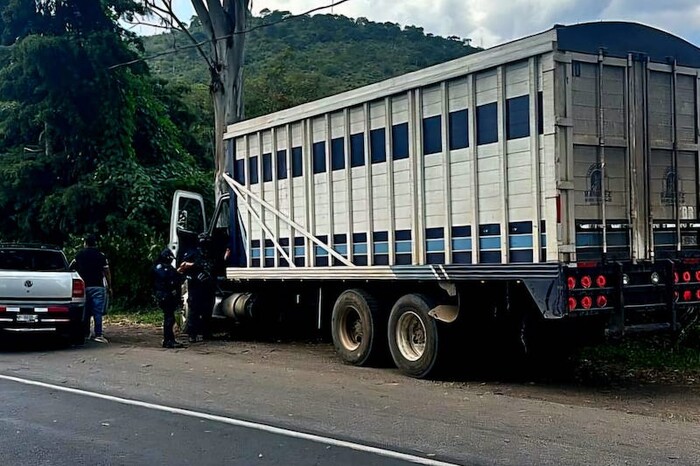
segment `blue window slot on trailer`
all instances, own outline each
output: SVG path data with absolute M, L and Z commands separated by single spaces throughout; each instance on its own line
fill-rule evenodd
M 345 159 L 344 138 L 340 137 L 331 140 L 331 167 L 333 171 L 345 169 Z
M 326 158 L 325 141 L 313 143 L 313 173 L 316 174 L 322 173 L 326 171 Z
M 456 111 L 449 113 L 449 150 L 455 150 L 465 148 L 469 146 L 468 117 L 468 109 Z
M 411 230 L 399 230 L 395 232 L 395 261 L 396 265 L 410 265 L 412 262 L 412 239 Z
M 529 95 L 525 95 L 519 97 L 508 99 L 506 103 L 506 135 L 508 140 L 523 138 L 530 136 L 530 121 L 529 117 L 530 109 Z
M 370 131 L 370 145 L 371 161 L 374 165 L 374 163 L 381 163 L 386 161 L 386 132 L 385 128 L 378 128 Z
M 367 233 L 353 233 L 353 262 L 355 265 L 362 266 L 368 265 L 368 258 Z
M 361 133 L 351 135 L 350 145 L 351 159 L 351 167 L 357 167 L 364 166 L 365 162 L 364 141 L 364 135 L 365 134 Z
M 445 251 L 444 228 L 429 228 L 425 230 L 426 258 L 428 264 L 445 264 Z
M 500 224 L 488 224 L 479 226 L 479 263 L 502 263 L 501 252 L 501 233 Z
M 277 179 L 282 180 L 287 178 L 287 150 L 279 150 L 276 155 L 277 169 Z
M 294 262 L 296 266 L 301 267 L 305 266 L 305 239 L 302 237 L 294 237 Z
M 392 160 L 398 160 L 405 159 L 409 157 L 408 123 L 403 123 L 392 126 Z
M 423 119 L 423 151 L 424 155 L 434 154 L 442 152 L 442 120 L 440 115 L 426 118 Z
M 258 156 L 254 156 L 249 158 L 249 166 L 250 184 L 253 185 L 259 183 L 258 170 Z

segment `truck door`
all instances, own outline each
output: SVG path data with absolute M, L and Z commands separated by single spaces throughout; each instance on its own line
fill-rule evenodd
M 203 197 L 200 194 L 179 190 L 174 193 L 171 212 L 170 229 L 170 248 L 175 256 L 178 264 L 180 263 L 185 252 L 197 246 L 197 238 L 199 234 L 207 231 L 207 227 L 205 209 Z
M 647 187 L 646 197 L 648 232 L 646 246 L 651 260 L 680 259 L 697 256 L 698 251 L 698 180 L 697 115 L 697 72 L 693 70 L 681 70 L 670 57 L 668 65 L 658 65 L 646 62 L 641 65 L 635 65 L 635 73 L 643 71 L 645 83 L 643 91 L 645 96 L 647 120 L 644 129 L 646 150 L 644 155 L 646 179 L 637 181 Z
M 572 75 L 574 135 L 576 243 L 577 261 L 627 261 L 640 262 L 681 258 L 699 255 L 698 186 L 698 151 L 697 130 L 698 102 L 697 75 L 694 70 L 682 69 L 673 64 L 650 63 L 644 55 L 631 55 L 627 61 L 599 59 L 598 63 L 574 63 Z
M 628 103 L 626 97 L 626 73 L 624 60 L 614 65 L 592 62 L 573 62 L 572 71 L 573 161 L 573 169 L 575 192 L 575 203 L 576 257 L 578 262 L 627 261 L 631 255 L 630 232 L 631 202 L 630 193 L 628 137 L 626 128 Z

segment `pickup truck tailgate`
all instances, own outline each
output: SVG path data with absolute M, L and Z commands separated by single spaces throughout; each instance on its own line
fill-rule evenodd
M 40 273 L 32 272 L 4 271 L 0 271 L 0 300 L 33 300 L 54 299 L 69 300 L 72 296 L 72 277 L 70 272 L 44 272 Z

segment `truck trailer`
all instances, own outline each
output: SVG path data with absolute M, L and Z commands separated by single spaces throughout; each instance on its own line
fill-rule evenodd
M 520 355 L 539 347 L 553 355 L 560 350 L 546 336 L 599 337 L 663 331 L 676 332 L 697 313 L 700 302 L 700 221 L 698 211 L 700 48 L 678 37 L 639 23 L 599 22 L 554 27 L 548 31 L 398 77 L 229 126 L 224 136 L 227 158 L 223 180 L 229 191 L 219 196 L 210 226 L 206 222 L 204 197 L 179 190 L 174 196 L 170 244 L 179 257 L 202 230 L 210 232 L 219 288 L 213 315 L 245 325 L 274 315 L 329 333 L 339 356 L 348 364 L 363 365 L 389 358 L 404 374 L 422 378 L 448 363 L 464 361 L 483 347 L 466 348 L 476 341 L 498 341 L 498 350 Z

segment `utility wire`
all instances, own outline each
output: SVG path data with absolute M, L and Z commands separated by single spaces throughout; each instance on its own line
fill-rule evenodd
M 108 69 L 111 70 L 150 60 L 182 51 L 200 47 L 208 43 L 221 41 L 239 35 L 249 33 L 256 30 L 276 25 L 288 20 L 303 17 L 315 12 L 334 7 L 349 1 L 350 0 L 338 0 L 333 3 L 311 9 L 305 12 L 299 14 L 286 16 L 278 20 L 269 23 L 265 23 L 240 31 L 234 31 L 233 33 L 223 36 L 180 47 L 175 47 L 172 49 L 145 57 L 140 58 L 110 66 Z

